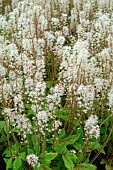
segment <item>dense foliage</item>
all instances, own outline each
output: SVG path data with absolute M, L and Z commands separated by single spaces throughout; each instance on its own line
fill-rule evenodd
M 95 170 L 103 165 L 106 170 L 113 170 L 113 77 L 113 0 L 10 0 L 6 2 L 0 0 L 0 81 L 0 151 L 6 164 L 6 170 Z

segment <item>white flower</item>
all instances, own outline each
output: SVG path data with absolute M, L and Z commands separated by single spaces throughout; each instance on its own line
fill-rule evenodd
M 22 100 L 22 96 L 19 94 L 17 94 L 14 98 L 14 105 L 15 111 L 19 111 L 22 112 L 24 109 L 24 104 Z
M 96 125 L 98 122 L 98 117 L 95 115 L 93 115 L 91 114 L 88 119 L 87 121 L 86 119 L 85 126 L 88 127 L 94 125 Z
M 57 18 L 52 18 L 51 21 L 55 26 L 58 25 L 59 25 L 59 19 Z
M 5 83 L 3 86 L 3 96 L 5 100 L 6 101 L 7 101 L 11 98 L 12 94 L 12 89 L 10 84 Z
M 37 121 L 41 123 L 41 124 L 45 123 L 43 124 L 47 123 L 49 115 L 47 111 L 39 111 L 36 115 Z
M 59 36 L 57 39 L 57 43 L 55 43 L 59 46 L 63 46 L 64 42 L 65 42 L 65 38 L 63 36 Z
M 92 126 L 89 132 L 89 134 L 92 138 L 93 135 L 97 140 L 100 136 L 100 129 L 99 125 L 95 125 L 97 126 Z
M 55 86 L 55 87 L 50 89 L 50 90 L 54 95 L 55 93 L 59 96 L 62 96 L 64 92 L 64 89 L 62 85 L 62 82 L 60 82 L 60 83 Z
M 0 77 L 1 77 L 5 76 L 6 72 L 5 66 L 4 68 L 0 63 Z
M 113 106 L 113 86 L 108 94 L 109 105 L 112 109 Z
M 38 156 L 34 154 L 31 154 L 26 156 L 28 157 L 26 158 L 29 165 L 32 165 L 30 166 L 35 167 L 37 164 L 39 168 L 40 164 L 38 161 L 39 160 Z
M 69 30 L 67 26 L 63 26 L 63 33 L 65 36 L 69 35 Z
M 55 123 L 55 128 L 56 130 L 60 127 L 58 126 L 62 126 L 62 122 L 60 120 L 56 120 Z
M 39 82 L 36 84 L 35 91 L 39 97 L 41 94 L 43 96 L 45 94 L 46 84 L 45 82 Z
M 78 99 L 78 104 L 81 108 L 82 105 L 81 104 L 83 101 L 83 106 L 88 110 L 89 108 L 90 110 L 93 104 L 94 98 L 95 93 L 94 88 L 92 85 L 83 86 L 85 85 L 80 85 L 78 88 L 77 92 L 79 96 Z M 80 101 L 81 99 L 81 103 Z
M 98 117 L 95 115 L 90 115 L 88 119 L 88 120 L 85 121 L 85 125 L 84 129 L 86 134 L 85 135 L 91 138 L 91 137 L 95 137 L 96 139 L 99 138 L 100 134 L 100 128 L 98 124 L 97 126 L 98 121 Z
M 72 149 L 69 151 L 73 153 L 76 154 L 76 151 L 73 149 Z

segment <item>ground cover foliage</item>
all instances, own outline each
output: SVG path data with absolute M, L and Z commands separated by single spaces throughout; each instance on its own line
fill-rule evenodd
M 1 165 L 0 169 L 7 170 L 94 170 L 98 169 L 113 170 L 113 77 L 113 0 L 10 0 L 8 1 L 0 0 L 0 152 L 1 156 L 0 160 Z

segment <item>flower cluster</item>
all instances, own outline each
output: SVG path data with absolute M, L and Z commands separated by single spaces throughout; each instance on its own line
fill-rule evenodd
M 51 94 L 50 94 L 46 97 L 48 105 L 49 110 L 51 111 L 55 110 L 58 106 L 60 106 L 61 99 L 61 95 L 62 97 L 64 93 L 64 88 L 61 82 L 54 87 L 50 89 Z
M 87 138 L 90 138 L 95 137 L 97 140 L 100 136 L 100 128 L 98 124 L 97 125 L 98 121 L 98 117 L 95 115 L 90 115 L 89 117 L 85 122 L 85 128 L 84 126 L 85 133 Z
M 94 89 L 95 88 L 91 85 L 83 86 L 85 85 L 80 85 L 78 88 L 77 92 L 78 96 L 78 106 L 82 108 L 83 106 L 86 110 L 87 112 L 87 110 L 92 108 L 95 94 Z
M 39 167 L 40 167 L 40 163 L 37 161 L 39 160 L 38 156 L 35 155 L 35 154 L 31 154 L 26 156 L 28 157 L 26 159 L 29 165 L 31 165 L 31 167 L 35 167 L 37 165 Z
M 19 130 L 18 135 L 23 135 L 22 137 L 22 141 L 24 139 L 26 139 L 27 135 L 28 134 L 32 134 L 32 128 L 28 118 L 27 119 L 25 115 L 15 113 L 12 109 L 8 108 L 5 108 L 2 113 L 8 120 L 8 121 L 10 124 L 10 126 L 18 130 L 18 132 Z
M 46 111 L 39 111 L 36 115 L 36 123 L 39 128 L 38 130 L 40 131 L 42 135 L 43 135 L 47 134 L 44 132 L 49 131 L 48 123 L 49 123 L 50 118 L 52 118 L 51 113 L 50 113 Z
M 110 90 L 110 92 L 108 94 L 109 105 L 113 110 L 113 86 Z

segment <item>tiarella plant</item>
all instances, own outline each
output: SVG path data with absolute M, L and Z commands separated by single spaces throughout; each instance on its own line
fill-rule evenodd
M 106 170 L 112 170 L 113 164 L 105 160 L 113 160 L 112 154 L 113 136 L 113 58 L 113 1 L 111 0 L 50 0 L 8 0 L 7 3 L 0 1 L 0 92 L 0 152 L 6 164 L 6 170 L 84 170 L 95 170 L 104 163 Z

